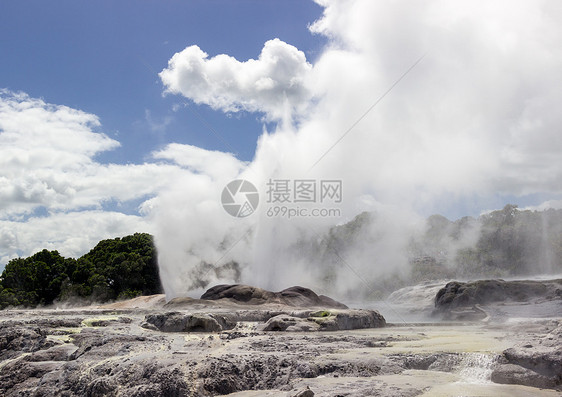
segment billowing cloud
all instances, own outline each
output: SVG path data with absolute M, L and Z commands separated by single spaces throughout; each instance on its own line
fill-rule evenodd
M 191 46 L 176 54 L 170 59 L 168 67 L 159 74 L 166 88 L 166 92 L 183 95 L 198 104 L 205 104 L 225 112 L 251 111 L 250 112 L 264 112 L 268 118 L 279 119 L 305 109 L 311 96 L 307 81 L 312 67 L 307 61 L 303 52 L 278 39 L 266 42 L 258 59 L 252 59 L 242 62 L 230 56 L 222 54 L 209 58 L 208 54 L 195 45 Z

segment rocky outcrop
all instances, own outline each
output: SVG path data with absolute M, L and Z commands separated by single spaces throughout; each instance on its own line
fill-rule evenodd
M 320 325 L 307 319 L 292 316 L 283 314 L 270 318 L 266 323 L 258 325 L 257 330 L 262 331 L 278 331 L 297 332 L 301 332 L 316 331 L 320 329 Z
M 22 353 L 30 353 L 47 348 L 52 347 L 54 343 L 46 339 L 47 333 L 41 328 L 26 328 L 22 327 L 12 328 L 2 327 L 0 330 L 0 360 L 9 359 Z
M 285 289 L 279 292 L 273 292 L 265 290 L 261 288 L 238 284 L 233 285 L 218 285 L 213 287 L 208 290 L 201 296 L 201 300 L 209 300 L 213 301 L 226 299 L 233 302 L 251 305 L 280 304 L 295 307 L 304 307 L 308 308 L 315 307 L 338 308 L 345 309 L 347 306 L 328 297 L 322 295 L 318 295 L 308 288 L 297 286 Z
M 524 367 L 517 365 L 507 363 L 509 364 L 500 364 L 493 372 L 491 376 L 492 382 L 503 384 L 517 384 L 540 388 L 556 388 L 559 383 L 551 377 L 546 376 Z
M 64 344 L 60 345 L 56 345 L 52 347 L 45 350 L 40 350 L 33 353 L 31 355 L 25 356 L 24 360 L 34 362 L 57 361 L 69 361 L 74 354 L 78 349 L 78 347 L 72 344 Z
M 315 322 L 320 326 L 320 330 L 327 331 L 333 331 L 384 327 L 386 324 L 384 317 L 377 312 L 372 310 L 332 310 L 330 311 L 323 311 L 315 312 L 310 314 L 309 320 Z
M 551 300 L 558 299 L 562 299 L 562 280 L 542 281 L 515 281 L 493 280 L 481 280 L 477 281 L 464 283 L 455 281 L 447 283 L 444 288 L 438 291 L 435 300 L 435 306 L 438 308 L 453 308 L 478 304 L 485 304 L 498 302 L 513 301 L 523 302 L 539 298 Z
M 289 332 L 293 331 L 297 332 L 320 331 L 336 331 L 357 329 L 385 327 L 386 323 L 384 317 L 375 311 L 369 310 L 337 310 L 310 312 L 307 318 L 296 317 L 284 314 L 270 318 L 265 324 L 258 326 L 258 330 L 265 331 L 285 331 Z
M 219 315 L 200 313 L 188 314 L 177 312 L 168 312 L 170 313 L 155 314 L 147 315 L 142 326 L 149 329 L 155 329 L 164 332 L 219 332 L 225 330 L 234 328 L 236 324 L 230 321 L 227 317 Z
M 145 321 L 141 326 L 147 329 L 156 330 L 164 332 L 219 332 L 232 329 L 240 322 L 253 323 L 257 331 L 285 331 L 289 332 L 334 331 L 384 327 L 386 323 L 385 318 L 376 311 L 370 310 L 332 309 L 319 311 L 302 310 L 292 311 L 261 311 L 257 310 L 224 312 L 194 313 L 171 312 L 154 314 L 150 314 L 145 317 Z
M 309 289 L 297 286 L 278 292 L 273 292 L 246 285 L 218 285 L 206 291 L 200 299 L 184 298 L 177 298 L 166 304 L 164 308 L 173 308 L 178 311 L 173 311 L 146 315 L 142 328 L 165 332 L 220 332 L 232 329 L 241 322 L 250 323 L 259 331 L 332 331 L 381 327 L 385 326 L 385 320 L 378 312 L 371 310 L 350 310 L 344 305 L 326 296 L 318 295 Z
M 435 299 L 435 314 L 439 314 L 447 319 L 460 320 L 479 320 L 487 318 L 487 313 L 480 305 L 485 305 L 503 302 L 523 302 L 527 303 L 562 300 L 562 279 L 546 281 L 515 281 L 493 280 L 482 280 L 471 282 L 450 282 L 437 292 Z
M 562 325 L 558 325 L 555 329 L 539 340 L 517 346 L 504 351 L 499 364 L 494 371 L 491 378 L 495 383 L 514 384 L 519 384 L 542 388 L 548 388 L 562 390 Z

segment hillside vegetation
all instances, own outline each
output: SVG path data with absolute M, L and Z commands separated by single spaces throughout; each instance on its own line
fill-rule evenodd
M 101 241 L 89 252 L 78 259 L 62 257 L 57 251 L 43 250 L 29 257 L 13 259 L 6 266 L 0 278 L 0 308 L 11 306 L 34 307 L 38 305 L 48 305 L 58 301 L 76 300 L 82 303 L 97 302 L 128 298 L 145 294 L 155 294 L 161 291 L 158 271 L 157 258 L 152 236 L 145 233 L 137 233 L 129 236 Z

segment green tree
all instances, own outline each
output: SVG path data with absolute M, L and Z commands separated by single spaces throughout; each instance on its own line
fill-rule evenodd
M 6 266 L 2 274 L 3 299 L 0 305 L 5 306 L 12 304 L 28 306 L 51 304 L 60 295 L 62 282 L 68 277 L 66 273 L 66 267 L 70 262 L 55 251 L 43 250 L 27 258 L 19 258 L 11 260 Z
M 161 292 L 158 270 L 156 251 L 151 234 L 137 233 L 130 236 L 100 241 L 92 250 L 78 260 L 63 257 L 56 251 L 43 250 L 27 258 L 12 259 L 6 266 L 0 278 L 0 308 L 11 306 L 33 306 L 50 304 L 57 300 L 77 299 L 100 302 L 122 298 L 127 298 L 143 294 L 153 294 Z
M 145 294 L 153 294 L 161 292 L 157 261 L 157 255 L 152 236 L 145 233 L 135 233 L 134 235 L 100 241 L 95 248 L 78 260 L 77 268 L 72 280 L 73 284 L 82 285 L 88 275 L 87 283 L 96 297 L 103 300 L 134 296 Z

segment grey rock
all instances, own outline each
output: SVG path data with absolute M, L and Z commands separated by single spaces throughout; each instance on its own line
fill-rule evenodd
M 17 327 L 15 328 L 0 328 L 0 360 L 2 360 L 14 357 L 18 355 L 22 352 L 32 352 L 51 347 L 56 344 L 53 341 L 47 340 L 45 331 L 40 328 L 35 328 Z
M 71 358 L 78 348 L 78 347 L 72 344 L 63 344 L 61 345 L 55 346 L 48 349 L 35 352 L 30 355 L 25 357 L 24 360 L 27 361 L 39 362 L 46 361 L 67 361 Z
M 443 288 L 439 290 L 435 298 L 435 305 L 436 309 L 442 311 L 449 310 L 461 307 L 471 307 L 477 304 L 484 304 L 513 301 L 518 302 L 524 302 L 539 299 L 555 300 L 562 298 L 558 292 L 562 286 L 562 279 L 546 281 L 529 281 L 531 280 L 508 281 L 500 280 L 480 280 L 472 282 L 459 282 L 455 281 L 447 283 Z
M 263 304 L 271 302 L 276 299 L 276 294 L 261 288 L 244 285 L 234 284 L 236 285 L 217 285 L 207 290 L 201 297 L 202 300 L 232 299 L 234 301 L 252 304 Z
M 25 390 L 32 390 L 37 387 L 39 380 L 46 374 L 60 369 L 65 364 L 61 362 L 48 361 L 44 362 L 27 362 L 23 360 L 16 360 L 5 365 L 0 372 L 0 395 L 7 395 L 7 392 L 17 387 L 20 391 Z M 23 393 L 28 395 L 31 393 Z
M 107 396 L 109 397 L 117 395 L 117 391 L 118 387 L 114 379 L 106 376 L 92 380 L 85 388 L 85 395 L 91 397 L 103 397 Z
M 386 324 L 384 317 L 374 310 L 361 310 L 339 310 L 323 311 L 311 313 L 308 319 L 320 325 L 320 330 L 325 331 L 350 330 L 354 329 L 375 328 L 384 327 Z
M 318 295 L 311 290 L 307 288 L 296 286 L 288 288 L 279 292 L 273 292 L 265 290 L 261 288 L 238 284 L 232 285 L 218 285 L 213 287 L 208 290 L 201 296 L 201 300 L 209 300 L 213 301 L 217 300 L 226 299 L 233 302 L 252 305 L 275 304 L 281 304 L 294 307 L 324 307 L 345 309 L 347 306 L 328 297 L 322 295 Z
M 514 364 L 500 364 L 493 370 L 491 377 L 492 382 L 503 384 L 516 384 L 542 388 L 556 388 L 556 383 L 554 379 L 547 377 L 531 370 Z
M 294 286 L 281 291 L 277 293 L 281 298 L 284 304 L 297 307 L 323 307 L 332 308 L 347 309 L 347 306 L 328 297 L 323 295 L 318 295 L 310 289 L 298 286 Z
M 297 332 L 301 332 L 316 331 L 320 329 L 320 325 L 314 322 L 304 319 L 283 314 L 271 318 L 264 324 L 258 326 L 256 330 L 263 331 L 278 331 Z
M 153 326 L 160 331 L 165 332 L 220 332 L 224 330 L 233 328 L 236 324 L 231 322 L 224 316 L 198 313 L 194 314 L 188 314 L 177 312 L 170 312 L 166 313 L 146 315 L 145 322 Z
M 314 392 L 308 387 L 306 387 L 306 389 L 300 391 L 293 395 L 295 396 L 292 397 L 314 397 Z
M 285 314 L 278 315 L 271 318 L 264 324 L 257 328 L 261 331 L 285 331 L 290 332 L 333 331 L 384 327 L 386 324 L 384 317 L 377 312 L 372 310 L 338 310 L 309 312 L 307 318 L 297 317 Z
M 544 336 L 535 344 L 523 343 L 518 346 L 504 350 L 501 363 L 497 367 L 492 374 L 492 381 L 497 383 L 518 384 L 544 388 L 562 389 L 562 325 L 558 325 L 554 330 Z

